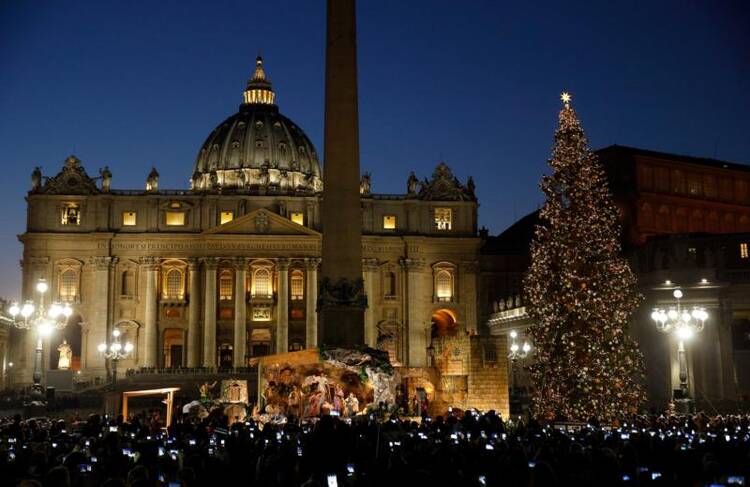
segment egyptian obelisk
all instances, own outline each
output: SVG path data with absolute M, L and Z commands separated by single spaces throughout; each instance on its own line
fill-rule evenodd
M 318 342 L 319 346 L 352 348 L 364 345 L 364 310 L 367 302 L 363 290 L 361 252 L 361 229 L 362 223 L 359 187 L 359 146 L 356 25 L 355 0 L 327 0 L 326 66 L 325 75 L 324 180 L 322 210 L 322 257 L 320 286 L 318 304 Z

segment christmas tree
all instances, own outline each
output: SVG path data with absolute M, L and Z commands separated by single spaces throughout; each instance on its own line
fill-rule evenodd
M 586 420 L 592 417 L 610 421 L 637 410 L 644 398 L 642 383 L 642 359 L 635 342 L 627 332 L 628 320 L 641 298 L 636 289 L 636 279 L 627 262 L 621 255 L 619 214 L 609 190 L 604 169 L 588 146 L 588 142 L 575 112 L 570 105 L 570 94 L 562 93 L 564 106 L 560 113 L 550 165 L 553 173 L 542 178 L 541 187 L 547 199 L 540 213 L 541 224 L 537 226 L 531 248 L 531 266 L 523 282 L 530 315 L 537 324 L 529 331 L 535 343 L 535 363 L 529 367 L 534 385 L 533 405 L 536 416 L 551 419 Z

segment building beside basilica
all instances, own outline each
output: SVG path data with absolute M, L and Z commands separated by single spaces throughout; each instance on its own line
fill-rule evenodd
M 64 329 L 54 334 L 45 345 L 44 370 L 54 370 L 58 363 L 58 346 L 64 338 L 72 346 L 72 367 L 82 382 L 106 377 L 106 361 L 96 349 L 116 327 L 136 347 L 120 368 L 243 367 L 254 357 L 318 346 L 316 308 L 321 241 L 322 173 L 316 150 L 301 128 L 281 113 L 259 57 L 254 75 L 247 85 L 240 110 L 219 124 L 209 135 L 197 154 L 187 190 L 161 189 L 156 168 L 148 175 L 143 189 L 115 189 L 116 176 L 106 166 L 93 178 L 90 166 L 71 155 L 57 174 L 47 177 L 35 169 L 29 194 L 27 231 L 23 234 L 23 298 L 32 298 L 37 279 L 47 279 L 53 300 L 72 304 L 75 312 Z M 497 340 L 484 344 L 478 339 L 477 294 L 480 239 L 477 232 L 477 206 L 472 179 L 462 185 L 442 162 L 430 176 L 420 181 L 413 173 L 406 178 L 404 194 L 379 194 L 372 191 L 369 174 L 364 175 L 360 186 L 362 215 L 362 235 L 363 277 L 369 304 L 365 313 L 365 338 L 367 345 L 387 350 L 394 364 L 403 368 L 405 378 L 414 370 L 436 364 L 449 379 L 434 379 L 434 387 L 470 394 L 470 367 L 482 367 L 477 354 L 491 358 L 496 377 L 505 375 L 496 363 L 505 345 Z M 30 384 L 35 340 L 31 333 L 13 332 L 11 383 Z
M 739 401 L 750 401 L 750 201 L 750 166 L 720 160 L 683 156 L 613 145 L 597 152 L 607 172 L 611 190 L 622 216 L 622 248 L 636 274 L 644 301 L 631 320 L 631 331 L 640 344 L 644 356 L 649 404 L 660 409 L 679 394 L 679 370 L 676 337 L 659 333 L 651 317 L 652 309 L 674 306 L 673 290 L 680 289 L 684 294 L 683 305 L 704 307 L 710 313 L 705 328 L 686 343 L 691 398 L 707 411 L 728 410 Z M 491 335 L 505 335 L 514 330 L 521 332 L 534 325 L 527 314 L 522 297 L 522 277 L 529 265 L 529 247 L 539 215 L 535 212 L 521 219 L 502 233 L 485 240 L 482 251 L 480 289 L 480 317 Z M 516 363 L 513 378 L 521 391 L 530 385 L 522 363 Z

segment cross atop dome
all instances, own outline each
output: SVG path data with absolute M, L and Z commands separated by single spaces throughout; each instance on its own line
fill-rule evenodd
M 263 65 L 263 60 L 259 55 L 256 59 L 256 66 L 253 77 L 248 81 L 244 94 L 244 104 L 259 104 L 274 105 L 275 95 L 270 82 L 267 78 Z

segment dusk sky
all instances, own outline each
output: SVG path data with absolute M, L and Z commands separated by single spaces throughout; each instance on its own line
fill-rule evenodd
M 615 143 L 662 151 L 750 163 L 750 5 L 747 1 L 532 2 L 408 0 L 378 0 L 358 3 L 361 167 L 373 174 L 373 192 L 403 194 L 410 169 L 424 179 L 440 161 L 446 161 L 462 181 L 473 174 L 480 204 L 480 222 L 495 235 L 540 204 L 538 180 L 545 171 L 560 105 L 559 92 L 569 90 L 594 149 Z M 16 237 L 25 231 L 25 198 L 34 166 L 41 165 L 45 175 L 55 175 L 68 155 L 76 154 L 92 177 L 106 164 L 112 170 L 114 189 L 142 188 L 152 164 L 161 172 L 161 188 L 186 188 L 197 150 L 214 127 L 237 110 L 257 53 L 262 53 L 281 111 L 304 129 L 322 157 L 325 0 L 273 1 L 9 1 L 0 4 L 0 144 L 4 172 L 0 181 L 0 296 L 19 298 L 21 246 Z

